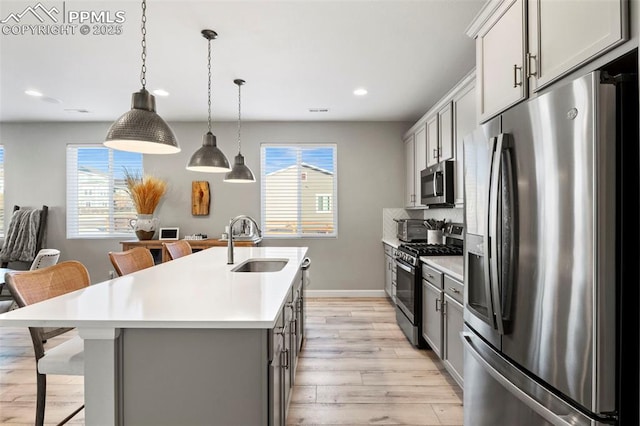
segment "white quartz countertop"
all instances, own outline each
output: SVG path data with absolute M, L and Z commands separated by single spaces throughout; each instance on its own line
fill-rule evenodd
M 386 244 L 391 246 L 397 249 L 401 243 L 397 238 L 382 238 L 383 245 L 384 244 Z
M 428 265 L 437 269 L 457 280 L 463 283 L 464 281 L 464 265 L 463 256 L 423 256 L 419 259 Z
M 125 276 L 92 285 L 87 288 L 0 315 L 0 326 L 64 326 L 94 328 L 272 328 L 286 300 L 289 291 L 307 252 L 307 247 L 235 247 L 235 265 L 227 265 L 227 248 L 214 247 Z M 251 273 L 232 272 L 230 270 L 249 258 L 276 258 L 289 260 L 286 266 L 279 272 Z

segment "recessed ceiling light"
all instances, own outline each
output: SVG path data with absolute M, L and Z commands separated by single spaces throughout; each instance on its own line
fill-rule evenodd
M 168 96 L 169 94 L 170 93 L 162 89 L 157 89 L 153 91 L 154 94 L 158 96 Z
M 358 88 L 353 91 L 353 93 L 354 95 L 359 96 L 363 96 L 367 94 L 369 92 L 364 88 Z
M 30 96 L 39 97 L 43 96 L 43 94 L 35 90 L 26 90 L 24 93 Z

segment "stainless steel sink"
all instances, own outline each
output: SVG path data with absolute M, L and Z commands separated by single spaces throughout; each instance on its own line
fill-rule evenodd
M 268 258 L 253 258 L 245 261 L 231 270 L 233 272 L 276 272 L 282 270 L 288 262 L 288 259 Z

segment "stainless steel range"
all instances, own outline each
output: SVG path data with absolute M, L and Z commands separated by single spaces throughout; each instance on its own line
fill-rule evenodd
M 421 275 L 421 263 L 419 259 L 422 256 L 463 256 L 463 240 L 464 228 L 462 224 L 448 224 L 444 231 L 445 244 L 409 243 L 400 244 L 395 258 L 397 269 L 396 318 L 398 324 L 411 343 L 418 347 L 426 346 L 421 333 L 422 324 L 421 317 L 422 310 L 420 304 L 422 299 L 421 294 L 422 290 Z

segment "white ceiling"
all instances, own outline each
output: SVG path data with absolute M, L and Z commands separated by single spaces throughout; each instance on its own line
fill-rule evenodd
M 213 121 L 237 120 L 237 87 L 232 80 L 242 78 L 248 82 L 242 89 L 242 115 L 245 120 L 299 120 L 412 121 L 417 119 L 473 67 L 475 62 L 474 43 L 463 32 L 482 6 L 484 0 L 447 0 L 255 1 L 179 1 L 147 0 L 147 89 L 163 88 L 171 93 L 168 97 L 156 97 L 157 111 L 166 120 L 207 121 L 207 42 L 199 32 L 205 28 L 214 29 L 220 36 L 212 42 L 213 94 Z M 0 35 L 0 121 L 111 121 L 129 109 L 131 93 L 140 89 L 140 1 L 78 1 L 43 1 L 47 9 L 55 6 L 61 10 L 126 11 L 121 35 L 81 35 L 77 27 L 74 35 Z M 31 6 L 37 5 L 38 0 L 4 1 L 0 2 L 0 21 Z M 51 103 L 23 94 L 26 89 L 34 89 L 62 103 Z M 368 88 L 368 96 L 356 97 L 352 92 L 357 87 Z M 19 24 L 38 24 L 34 16 L 25 15 Z M 329 108 L 328 113 L 310 113 L 308 108 Z M 69 112 L 64 109 L 85 109 L 90 113 Z

